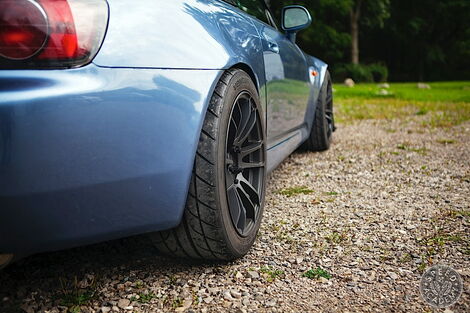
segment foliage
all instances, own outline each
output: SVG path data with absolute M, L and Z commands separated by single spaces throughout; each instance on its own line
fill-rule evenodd
M 85 305 L 96 297 L 97 293 L 97 281 L 93 278 L 86 286 L 82 286 L 77 277 L 75 276 L 73 280 L 69 280 L 61 278 L 59 279 L 60 287 L 60 292 L 58 295 L 60 305 L 67 307 L 67 311 L 72 313 L 76 313 L 80 312 L 80 306 Z
M 273 282 L 276 278 L 285 276 L 284 275 L 284 271 L 275 269 L 269 266 L 265 266 L 261 268 L 260 267 L 260 272 L 266 275 L 265 276 L 265 277 L 268 282 Z
M 134 296 L 132 298 L 131 296 L 131 301 L 136 301 L 142 304 L 148 303 L 156 297 L 156 295 L 152 292 L 151 291 L 147 293 L 141 292 L 143 293 L 140 293 L 138 298 Z
M 347 78 L 352 78 L 356 82 L 373 82 L 373 78 L 372 74 L 367 66 L 359 64 L 344 64 L 334 67 L 332 75 L 333 79 L 338 82 L 343 81 Z
M 300 194 L 309 194 L 314 192 L 314 191 L 304 186 L 300 186 L 298 187 L 292 187 L 284 189 L 279 191 L 279 194 L 284 195 L 288 197 L 291 197 Z
M 359 35 L 361 62 L 365 64 L 384 63 L 390 72 L 390 81 L 421 81 L 470 79 L 470 20 L 467 15 L 470 10 L 470 1 L 464 0 L 431 1 L 425 0 L 398 0 L 390 1 L 364 0 L 359 25 Z M 300 32 L 298 36 L 299 45 L 308 53 L 318 57 L 333 66 L 350 62 L 349 48 L 351 43 L 349 12 L 357 0 L 310 0 L 301 3 L 311 12 L 313 23 L 311 27 Z M 280 18 L 281 9 L 284 5 L 300 3 L 294 0 L 271 1 L 275 17 Z
M 470 81 L 462 82 L 450 82 L 430 83 L 431 89 L 417 89 L 417 83 L 391 83 L 388 91 L 391 95 L 387 97 L 381 96 L 376 92 L 380 89 L 377 84 L 357 84 L 353 89 L 339 84 L 334 85 L 335 93 L 334 92 L 336 110 L 335 119 L 341 123 L 364 119 L 386 119 L 422 117 L 423 126 L 438 127 L 454 126 L 464 122 L 470 120 Z
M 337 82 L 343 82 L 347 78 L 352 78 L 356 82 L 383 82 L 387 81 L 388 75 L 388 70 L 386 66 L 382 64 L 378 63 L 368 65 L 354 64 L 340 64 L 332 66 L 331 70 L 333 80 Z
M 374 63 L 368 65 L 368 69 L 370 72 L 372 76 L 374 82 L 386 82 L 388 79 L 388 70 L 386 66 L 384 64 L 380 63 Z
M 383 60 L 393 69 L 392 76 L 394 80 L 437 80 L 470 78 L 470 20 L 467 13 L 470 9 L 470 2 L 465 0 L 430 1 L 422 0 L 407 1 L 403 0 L 397 0 L 393 2 L 391 14 L 393 18 L 386 23 L 384 31 L 371 33 L 369 46 L 372 48 L 369 53 L 371 57 L 382 56 Z
M 429 83 L 430 89 L 421 89 L 417 88 L 417 83 L 391 83 L 390 86 L 389 92 L 393 93 L 395 99 L 400 100 L 406 100 L 414 102 L 437 102 L 454 103 L 463 102 L 470 103 L 470 81 L 462 81 L 458 82 L 443 82 Z M 366 99 L 379 99 L 383 97 L 376 95 L 379 88 L 377 84 L 358 84 L 353 89 L 339 84 L 335 84 L 334 87 L 336 91 L 334 95 L 336 101 L 341 101 L 347 99 L 359 98 Z
M 390 17 L 390 0 L 366 0 L 362 2 L 363 8 L 361 13 L 362 17 L 361 22 L 362 26 L 368 27 L 372 28 L 373 27 L 383 28 L 386 20 Z M 358 0 L 353 1 L 357 6 Z
M 348 10 L 348 6 L 345 5 L 347 1 L 321 0 L 313 0 L 302 3 L 311 13 L 313 21 L 312 26 L 300 32 L 298 36 L 299 45 L 308 53 L 317 56 L 330 63 L 338 62 L 349 58 L 347 51 L 351 41 L 347 20 Z M 299 4 L 299 2 L 294 0 L 282 0 L 280 1 L 271 1 L 271 6 L 274 12 L 274 15 L 279 21 L 281 16 L 281 10 L 283 6 L 293 4 Z
M 311 269 L 305 272 L 302 276 L 311 279 L 318 279 L 322 277 L 323 278 L 330 279 L 332 276 L 325 270 L 319 267 L 315 268 L 317 269 Z

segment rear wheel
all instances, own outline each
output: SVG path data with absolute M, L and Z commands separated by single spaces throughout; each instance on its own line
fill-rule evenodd
M 224 73 L 217 86 L 210 102 L 201 133 L 195 161 L 184 215 L 180 225 L 173 229 L 152 234 L 151 236 L 158 250 L 165 254 L 172 256 L 216 260 L 233 260 L 246 254 L 253 244 L 260 226 L 263 211 L 265 187 L 265 166 L 266 154 L 264 129 L 257 91 L 250 77 L 243 70 L 233 69 Z
M 332 135 L 336 128 L 334 123 L 333 102 L 332 82 L 329 73 L 327 72 L 318 98 L 316 107 L 314 119 L 310 134 L 308 138 L 302 147 L 306 150 L 311 151 L 324 151 L 329 149 L 332 139 Z

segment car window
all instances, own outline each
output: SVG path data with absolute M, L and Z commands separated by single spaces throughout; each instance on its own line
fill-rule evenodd
M 269 9 L 267 9 L 266 12 L 266 14 L 270 23 L 274 28 L 278 29 L 277 25 L 277 21 L 275 21 L 275 20 Z
M 235 2 L 238 2 L 238 7 L 242 10 L 258 19 L 267 24 L 271 24 L 266 14 L 267 10 L 266 6 L 263 0 L 238 0 Z
M 238 6 L 238 5 L 236 0 L 221 0 L 228 3 L 234 6 Z

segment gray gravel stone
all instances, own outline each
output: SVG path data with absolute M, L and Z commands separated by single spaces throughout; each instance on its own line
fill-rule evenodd
M 128 312 L 204 312 L 210 313 L 231 312 L 426 312 L 431 310 L 421 299 L 418 286 L 422 271 L 433 264 L 444 263 L 458 270 L 465 282 L 470 276 L 469 240 L 470 226 L 470 123 L 444 128 L 424 128 L 425 115 L 398 120 L 364 121 L 338 127 L 331 150 L 323 153 L 295 153 L 271 174 L 267 190 L 263 222 L 253 249 L 242 259 L 226 264 L 200 264 L 154 256 L 153 247 L 145 238 L 134 238 L 82 248 L 30 257 L 0 272 L 0 295 L 2 312 L 45 312 L 56 313 L 69 311 L 72 306 L 63 306 L 64 292 L 93 292 L 94 297 L 80 306 L 81 312 L 126 312 L 125 308 L 133 307 Z M 456 313 L 470 312 L 470 289 L 466 288 L 459 302 L 450 309 Z M 301 186 L 311 189 L 312 193 L 287 196 L 280 194 L 280 190 Z M 303 277 L 304 272 L 320 268 L 331 274 L 331 279 Z M 442 139 L 452 139 L 453 144 L 438 143 Z
M 248 273 L 247 273 L 250 278 L 254 279 L 258 279 L 260 277 L 258 272 L 254 271 L 248 271 Z
M 130 302 L 130 300 L 128 299 L 120 299 L 118 302 L 117 306 L 120 308 L 124 309 L 129 306 Z

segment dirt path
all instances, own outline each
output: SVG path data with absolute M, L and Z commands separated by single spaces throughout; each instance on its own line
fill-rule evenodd
M 156 312 L 165 311 L 210 312 L 428 312 L 432 311 L 420 298 L 418 286 L 422 271 L 431 264 L 442 263 L 452 266 L 462 275 L 465 291 L 457 305 L 450 308 L 453 312 L 470 312 L 470 123 L 447 129 L 429 129 L 421 127 L 420 121 L 371 121 L 339 127 L 332 150 L 325 153 L 297 153 L 284 162 L 272 175 L 267 198 L 264 222 L 254 249 L 243 259 L 227 265 L 193 264 L 156 257 L 145 240 L 125 240 L 62 252 L 34 256 L 10 267 L 0 274 L 0 312 L 35 311 L 60 312 L 68 310 L 75 312 Z M 311 276 L 326 276 L 320 279 L 303 277 L 309 269 Z

